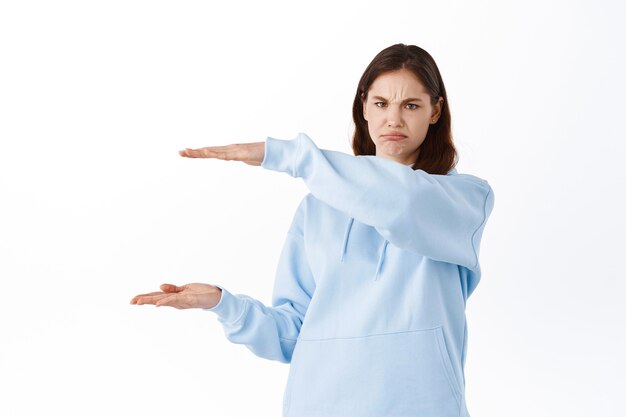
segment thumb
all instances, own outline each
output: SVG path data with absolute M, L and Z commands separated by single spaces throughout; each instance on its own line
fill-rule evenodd
M 182 287 L 178 287 L 175 285 L 166 283 L 161 285 L 160 288 L 163 292 L 170 293 L 176 293 L 181 291 L 184 290 L 184 286 Z

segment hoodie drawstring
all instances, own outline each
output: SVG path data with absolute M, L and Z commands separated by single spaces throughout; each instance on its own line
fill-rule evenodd
M 354 219 L 355 218 L 351 218 L 344 234 L 341 257 L 340 261 L 343 262 L 344 256 L 346 252 L 348 239 Z
M 350 218 L 348 224 L 344 233 L 341 256 L 340 261 L 343 262 L 345 255 L 347 251 L 347 246 L 352 226 L 353 226 L 354 218 Z M 378 280 L 380 276 L 382 269 L 386 252 L 387 246 L 389 242 L 385 238 L 377 266 L 374 280 Z
M 383 246 L 379 260 L 376 271 L 375 278 L 374 280 L 378 280 L 379 278 L 383 263 L 388 242 L 389 241 L 385 240 Z

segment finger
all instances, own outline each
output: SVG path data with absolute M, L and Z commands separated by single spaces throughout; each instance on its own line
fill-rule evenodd
M 175 285 L 165 283 L 160 286 L 161 290 L 167 293 L 176 293 L 184 290 L 185 288 L 185 286 L 179 287 Z
M 163 294 L 163 292 L 159 291 L 158 292 L 154 292 L 143 294 L 136 295 L 132 300 L 131 298 L 131 304 L 135 304 L 137 299 L 140 297 L 157 295 L 159 294 Z
M 192 158 L 209 158 L 214 157 L 215 159 L 218 155 L 214 152 L 201 149 L 186 149 L 178 152 L 182 156 Z
M 183 156 L 184 157 L 194 158 L 201 157 L 201 155 L 196 151 L 187 148 L 187 149 L 179 151 L 179 155 Z
M 186 148 L 185 150 L 179 151 L 179 155 L 194 158 L 217 158 L 221 155 L 229 150 L 226 146 L 221 146 L 217 147 L 206 147 L 195 149 Z
M 245 147 L 240 144 L 230 144 L 232 145 L 220 146 L 212 146 L 195 149 L 186 148 L 184 151 L 179 151 L 179 155 L 194 158 L 215 158 L 225 160 L 232 160 L 243 161 L 245 159 Z
M 139 305 L 148 304 L 154 304 L 161 299 L 171 296 L 171 294 L 165 293 L 161 293 L 157 295 L 148 296 L 150 295 L 136 297 L 135 304 Z

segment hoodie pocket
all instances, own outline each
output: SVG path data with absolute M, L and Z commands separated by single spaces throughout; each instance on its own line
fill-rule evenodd
M 283 403 L 283 416 L 313 417 L 358 416 L 387 417 L 400 416 L 439 417 L 458 416 L 460 405 L 460 392 L 445 343 L 441 326 L 436 328 L 349 338 L 317 339 L 299 338 L 294 351 Z

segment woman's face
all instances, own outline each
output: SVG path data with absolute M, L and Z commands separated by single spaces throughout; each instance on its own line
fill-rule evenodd
M 363 103 L 364 118 L 367 122 L 369 133 L 376 147 L 376 156 L 386 158 L 407 165 L 412 165 L 416 160 L 419 153 L 419 149 L 425 138 L 430 124 L 435 124 L 440 115 L 443 98 L 440 97 L 435 106 L 431 105 L 430 97 L 420 80 L 409 70 L 403 69 L 384 73 L 374 80 Z

